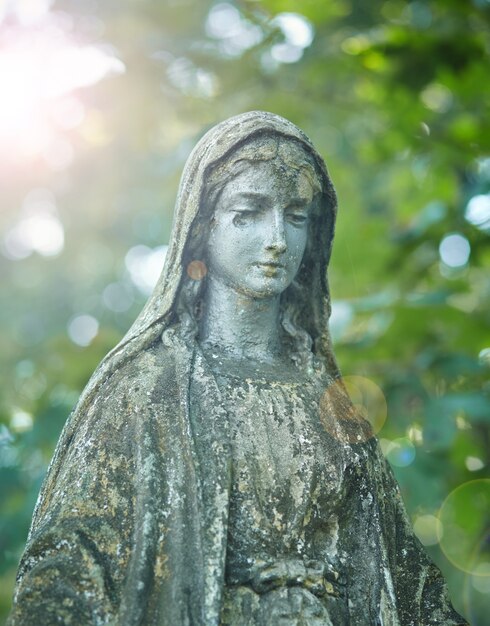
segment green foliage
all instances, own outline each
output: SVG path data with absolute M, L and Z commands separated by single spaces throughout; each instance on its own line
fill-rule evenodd
M 24 544 L 36 496 L 62 425 L 96 364 L 126 331 L 143 305 L 146 296 L 125 255 L 140 244 L 152 249 L 168 242 L 174 200 L 181 170 L 190 149 L 206 128 L 231 115 L 251 109 L 271 110 L 288 118 L 304 129 L 324 156 L 339 194 L 339 218 L 330 275 L 331 292 L 337 304 L 333 324 L 338 359 L 345 375 L 359 375 L 377 382 L 387 399 L 388 417 L 379 435 L 387 450 L 391 441 L 407 440 L 416 452 L 412 463 L 394 466 L 412 519 L 436 513 L 457 486 L 487 476 L 490 459 L 490 286 L 489 259 L 490 128 L 488 110 L 488 64 L 490 4 L 485 0 L 339 1 L 245 0 L 223 5 L 228 12 L 217 22 L 218 4 L 201 0 L 86 3 L 58 0 L 47 17 L 64 16 L 68 37 L 82 45 L 110 45 L 127 70 L 71 94 L 85 109 L 81 122 L 52 131 L 73 150 L 74 160 L 60 165 L 40 154 L 25 161 L 16 154 L 4 158 L 0 225 L 5 235 L 0 263 L 2 296 L 0 346 L 2 364 L 0 420 L 0 621 L 8 610 L 15 569 Z M 63 251 L 53 256 L 34 253 L 14 259 L 5 242 L 23 215 L 21 207 L 29 193 L 38 188 L 50 191 L 65 238 Z M 475 625 L 483 626 L 489 595 L 488 570 L 469 573 L 447 558 L 439 542 L 427 547 L 449 580 L 454 604 Z M 81 313 L 99 321 L 98 335 L 85 347 L 75 344 L 68 335 L 69 324 Z M 469 244 L 469 260 L 452 267 L 443 261 L 441 242 L 456 232 Z M 310 45 L 296 44 L 276 16 L 284 12 L 299 15 L 304 35 L 314 35 Z M 487 198 L 486 219 L 471 217 L 467 203 L 477 197 Z M 485 528 L 482 509 L 475 508 L 475 528 Z M 486 557 L 483 543 L 477 547 L 481 565 Z M 6 34 L 14 22 L 5 19 L 2 28 Z

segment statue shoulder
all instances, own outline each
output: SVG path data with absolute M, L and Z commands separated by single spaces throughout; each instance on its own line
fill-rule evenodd
M 172 370 L 172 355 L 161 345 L 151 345 L 135 353 L 129 355 L 109 372 L 105 372 L 99 367 L 64 426 L 41 492 L 35 516 L 35 521 L 42 518 L 60 485 L 76 484 L 80 467 L 92 467 L 88 475 L 95 475 L 104 468 L 108 459 L 125 459 L 129 463 L 133 457 L 138 436 L 139 426 L 154 414 L 156 401 L 160 403 L 160 414 L 166 414 L 172 407 L 166 406 L 156 391 L 162 388 L 162 383 Z
M 138 351 L 124 358 L 124 353 L 120 359 L 120 363 L 112 368 L 99 383 L 98 388 L 93 395 L 93 401 L 97 402 L 99 397 L 111 397 L 137 393 L 143 388 L 147 388 L 156 383 L 158 379 L 171 377 L 175 370 L 173 349 L 165 346 L 160 342 L 155 343 Z
M 175 388 L 175 370 L 172 350 L 158 342 L 135 352 L 126 354 L 120 352 L 117 363 L 102 364 L 92 377 L 67 421 L 58 446 L 63 448 L 78 438 L 107 431 L 116 431 L 121 428 L 125 429 L 134 422 L 135 417 L 148 409 L 157 397 L 163 400 L 161 390 Z

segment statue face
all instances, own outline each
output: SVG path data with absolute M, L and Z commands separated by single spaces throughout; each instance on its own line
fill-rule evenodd
M 280 294 L 291 284 L 301 264 L 307 241 L 309 211 L 313 198 L 313 189 L 305 173 L 289 168 L 276 160 L 252 163 L 242 172 L 225 185 L 215 206 L 212 231 L 209 238 L 207 253 L 209 271 L 212 277 L 238 292 L 256 298 L 270 297 Z

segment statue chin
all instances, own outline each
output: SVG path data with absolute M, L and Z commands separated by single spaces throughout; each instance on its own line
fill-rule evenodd
M 38 500 L 25 552 L 20 563 L 9 626 L 64 624 L 179 626 L 308 624 L 328 626 L 363 625 L 467 624 L 451 607 L 444 580 L 414 535 L 397 484 L 369 424 L 351 402 L 337 366 L 328 329 L 330 298 L 327 276 L 337 205 L 335 192 L 323 161 L 307 137 L 293 124 L 274 114 L 254 111 L 232 118 L 210 130 L 191 154 L 184 170 L 175 210 L 175 224 L 163 272 L 150 300 L 122 341 L 99 365 L 66 423 Z

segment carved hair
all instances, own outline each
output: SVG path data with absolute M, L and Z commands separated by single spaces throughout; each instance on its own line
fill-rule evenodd
M 295 176 L 299 171 L 306 176 L 314 192 L 312 207 L 313 212 L 322 190 L 320 183 L 321 177 L 314 159 L 304 148 L 302 144 L 294 139 L 268 134 L 245 141 L 219 162 L 211 165 L 207 174 L 205 187 L 201 200 L 201 207 L 198 217 L 192 227 L 192 234 L 189 240 L 191 244 L 185 252 L 185 265 L 197 259 L 206 262 L 206 247 L 209 230 L 212 225 L 214 208 L 225 185 L 254 163 L 266 161 L 275 161 L 286 177 L 293 171 Z M 318 361 L 313 354 L 313 339 L 307 331 L 299 322 L 299 302 L 305 299 L 304 287 L 295 279 L 281 296 L 281 325 L 284 332 L 283 336 L 293 362 L 300 367 L 311 371 Z M 198 333 L 198 321 L 202 313 L 203 294 L 207 284 L 205 278 L 195 280 L 186 275 L 181 285 L 176 309 L 180 324 L 181 335 L 188 342 L 194 341 Z M 309 261 L 308 244 L 302 266 Z

